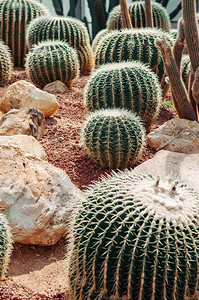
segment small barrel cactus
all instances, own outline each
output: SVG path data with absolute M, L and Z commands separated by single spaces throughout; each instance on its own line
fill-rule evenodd
M 138 116 L 128 111 L 120 109 L 106 109 L 104 110 L 99 110 L 91 114 L 86 120 L 82 129 L 82 142 L 88 154 L 93 160 L 104 168 L 113 169 L 129 167 L 136 163 L 139 159 L 143 150 L 145 142 L 145 130 Z
M 183 55 L 181 63 L 181 71 L 183 82 L 184 82 L 187 89 L 188 89 L 189 78 L 191 70 L 191 66 L 190 59 L 188 54 L 184 54 L 186 55 Z
M 10 256 L 12 249 L 12 241 L 11 230 L 5 215 L 1 213 L 0 214 L 0 280 L 2 280 L 5 276 L 9 262 Z
M 11 78 L 12 74 L 12 70 L 13 66 L 12 59 L 9 47 L 6 45 L 5 45 L 3 41 L 0 41 L 0 85 L 8 84 Z
M 154 27 L 161 28 L 169 33 L 170 29 L 170 20 L 169 15 L 167 11 L 161 4 L 154 2 L 152 2 L 152 10 Z M 139 2 L 134 2 L 129 4 L 128 6 L 132 24 L 133 28 L 141 28 L 146 27 L 145 16 L 145 2 L 143 1 L 137 1 Z M 121 9 L 120 5 L 117 5 L 110 13 L 107 22 L 107 27 L 108 31 L 113 30 L 118 30 L 122 28 L 122 24 Z
M 92 47 L 94 53 L 95 51 L 95 50 L 100 41 L 104 35 L 108 33 L 108 30 L 107 29 L 103 29 L 101 30 L 100 30 L 94 38 L 92 42 Z
M 148 130 L 153 122 L 154 118 L 157 116 L 162 98 L 162 90 L 157 75 L 144 64 L 137 61 L 127 62 L 107 64 L 94 71 L 84 90 L 84 99 L 85 105 L 88 111 L 93 111 L 97 109 L 114 108 L 124 108 L 137 113 L 141 118 L 143 123 Z
M 86 27 L 83 22 L 75 18 L 71 17 L 61 17 L 43 16 L 36 19 L 32 21 L 28 27 L 26 37 L 29 50 L 34 44 L 38 44 L 40 42 L 50 40 L 58 40 L 66 42 L 72 47 L 76 49 L 77 51 L 80 63 L 80 70 L 91 70 L 93 63 L 93 55 L 88 32 Z
M 80 70 L 78 57 L 77 56 L 76 50 L 71 47 L 66 43 L 61 41 L 46 41 L 38 44 L 33 47 L 32 51 L 27 54 L 25 66 L 28 77 L 32 82 L 32 83 L 41 88 L 42 88 L 47 84 L 54 81 L 59 80 L 68 86 L 70 86 L 74 80 L 78 78 Z
M 152 175 L 126 171 L 105 176 L 98 182 L 94 184 L 85 192 L 86 198 L 80 205 L 75 214 L 69 253 L 70 262 L 69 267 L 70 299 L 87 300 L 95 299 L 134 300 L 174 300 L 197 299 L 196 295 L 198 287 L 199 267 L 199 196 L 179 180 L 175 180 L 164 178 L 157 178 Z
M 163 31 L 159 29 L 151 29 L 145 28 L 143 29 L 124 29 L 120 31 L 115 30 L 104 36 L 99 43 L 96 49 L 95 54 L 95 62 L 96 68 L 103 64 L 116 62 L 136 60 L 146 63 L 158 76 L 161 82 L 164 72 L 164 66 L 160 50 L 155 46 L 154 42 L 156 38 L 165 38 L 172 46 L 174 41 L 170 34 Z
M 43 15 L 48 14 L 47 10 L 42 4 L 37 1 L 31 0 L 0 0 L 0 39 L 4 41 L 6 45 L 8 45 L 11 50 L 14 66 L 24 66 L 24 59 L 27 52 L 27 46 L 25 40 L 25 33 L 27 24 L 33 19 L 39 16 Z

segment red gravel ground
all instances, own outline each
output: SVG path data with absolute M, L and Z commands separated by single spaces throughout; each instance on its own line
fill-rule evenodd
M 107 172 L 94 163 L 92 161 L 81 147 L 79 142 L 80 140 L 80 130 L 85 117 L 85 111 L 82 103 L 84 87 L 90 75 L 85 73 L 75 82 L 71 88 L 68 88 L 66 93 L 59 93 L 55 94 L 61 107 L 50 117 L 46 119 L 46 131 L 44 136 L 40 142 L 45 149 L 48 157 L 48 161 L 54 165 L 64 170 L 69 176 L 74 184 L 83 189 L 93 181 L 97 180 L 99 176 Z M 0 299 L 10 300 L 39 299 L 68 299 L 61 288 L 60 293 L 53 282 L 48 297 L 48 292 L 43 296 L 22 284 L 17 284 L 13 277 L 22 274 L 29 274 L 31 269 L 41 269 L 41 277 L 43 276 L 42 269 L 44 266 L 51 265 L 46 250 L 47 249 L 55 260 L 60 261 L 64 258 L 65 252 L 65 243 L 63 239 L 53 246 L 45 248 L 37 246 L 32 246 L 15 244 L 6 280 L 0 282 Z M 173 108 L 167 106 L 162 108 L 159 115 L 152 128 L 153 129 L 159 126 L 168 120 L 176 116 Z M 11 83 L 21 79 L 27 80 L 26 74 L 24 68 L 15 68 L 12 78 Z M 153 157 L 156 151 L 147 146 L 140 160 L 137 165 Z M 0 97 L 2 97 L 4 90 L 8 87 L 0 87 Z M 44 284 L 47 277 L 39 279 L 39 284 Z M 58 274 L 53 274 L 54 270 L 52 266 L 51 273 L 52 278 Z M 47 285 L 51 285 L 50 281 Z

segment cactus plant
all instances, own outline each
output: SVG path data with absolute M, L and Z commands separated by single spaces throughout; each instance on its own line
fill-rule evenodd
M 68 86 L 70 86 L 74 80 L 78 78 L 79 74 L 79 62 L 76 50 L 71 47 L 66 43 L 61 41 L 46 41 L 38 44 L 33 47 L 32 51 L 27 54 L 25 67 L 28 77 L 32 82 L 34 84 L 41 88 L 43 88 L 46 84 L 54 81 L 59 80 L 63 82 Z
M 145 14 L 145 8 L 144 10 L 145 2 L 143 1 L 137 1 L 139 2 L 134 2 L 129 4 L 128 6 L 132 24 L 133 28 L 141 28 L 146 27 Z M 169 33 L 170 29 L 170 21 L 169 16 L 166 9 L 160 4 L 158 3 L 152 2 L 152 7 L 153 19 L 154 27 L 161 28 Z M 121 10 L 120 5 L 117 5 L 110 13 L 107 22 L 107 27 L 108 31 L 114 30 L 118 30 L 122 28 L 121 15 Z
M 100 68 L 93 72 L 84 90 L 84 102 L 88 111 L 93 111 L 98 109 L 113 108 L 124 108 L 137 113 L 141 118 L 143 123 L 148 130 L 153 122 L 159 111 L 162 95 L 161 87 L 156 74 L 145 65 L 137 61 L 127 62 L 107 64 L 100 67 Z
M 5 45 L 3 41 L 0 41 L 0 85 L 8 84 L 11 78 L 13 65 L 12 60 L 12 59 L 9 47 L 6 45 Z
M 126 29 L 119 31 L 116 30 L 111 32 L 102 38 L 95 51 L 95 62 L 96 68 L 103 64 L 116 62 L 137 60 L 145 63 L 158 75 L 160 82 L 162 78 L 164 73 L 164 67 L 160 51 L 156 47 L 154 44 L 155 37 L 165 38 L 172 46 L 174 41 L 170 34 L 165 32 L 160 29 L 151 29 L 145 28 L 143 29 Z
M 98 182 L 94 184 L 85 192 L 86 198 L 80 205 L 76 212 L 71 233 L 69 257 L 70 261 L 69 267 L 70 299 L 86 300 L 95 299 L 110 299 L 147 300 L 151 299 L 166 300 L 174 300 L 196 299 L 198 285 L 199 255 L 199 196 L 179 179 L 165 178 L 157 178 L 153 175 L 127 170 L 123 172 L 113 173 L 104 177 Z
M 1 213 L 0 214 L 0 280 L 4 279 L 7 269 L 9 262 L 10 256 L 12 249 L 12 241 L 11 230 L 5 215 Z
M 27 46 L 25 40 L 25 33 L 27 24 L 34 18 L 43 15 L 48 14 L 47 10 L 42 4 L 37 1 L 31 0 L 0 0 L 0 39 L 4 41 L 5 43 L 11 50 L 14 66 L 24 66 L 24 59 L 27 52 Z
M 58 40 L 63 41 L 69 43 L 69 45 L 77 50 L 78 55 L 80 63 L 80 70 L 91 70 L 93 63 L 93 56 L 87 29 L 83 22 L 75 18 L 71 17 L 59 17 L 43 16 L 36 19 L 32 21 L 28 27 L 26 36 L 27 42 L 29 49 L 34 45 L 42 41 L 53 40 Z
M 181 72 L 183 81 L 185 84 L 187 91 L 188 89 L 189 78 L 191 70 L 190 59 L 188 54 L 184 54 L 186 55 L 183 55 L 181 63 Z
M 103 110 L 99 110 L 90 114 L 84 124 L 82 131 L 82 142 L 88 154 L 94 161 L 102 166 L 102 167 L 111 169 L 124 168 L 128 166 L 131 166 L 138 161 L 143 151 L 145 140 L 145 130 L 140 120 L 140 118 L 131 112 L 121 109 L 107 109 Z
M 107 29 L 103 29 L 99 31 L 95 37 L 92 42 L 92 47 L 94 53 L 95 51 L 95 50 L 101 40 L 104 36 L 104 35 L 108 33 L 108 30 Z

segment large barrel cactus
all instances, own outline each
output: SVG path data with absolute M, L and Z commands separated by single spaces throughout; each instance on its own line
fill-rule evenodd
M 174 300 L 199 299 L 196 295 L 198 287 L 199 261 L 199 196 L 178 179 L 157 178 L 148 174 L 139 174 L 134 171 L 117 172 L 103 178 L 92 186 L 86 191 L 86 199 L 82 201 L 75 217 L 71 243 L 69 275 L 70 289 L 70 299 L 87 300 L 101 299 L 128 300 Z
M 160 81 L 162 79 L 164 72 L 164 66 L 160 50 L 154 45 L 155 38 L 165 38 L 172 46 L 174 41 L 171 35 L 159 29 L 151 29 L 146 28 L 142 29 L 124 29 L 120 31 L 115 30 L 106 35 L 102 38 L 95 51 L 95 62 L 96 68 L 103 64 L 117 62 L 125 61 L 136 60 L 146 63 L 158 76 Z
M 47 10 L 42 4 L 37 1 L 31 0 L 0 0 L 0 39 L 4 41 L 9 47 L 11 51 L 13 58 L 13 62 L 15 66 L 24 66 L 24 58 L 27 52 L 27 47 L 25 39 L 25 33 L 27 25 L 31 20 L 39 16 L 48 14 Z
M 154 27 L 161 28 L 169 33 L 170 29 L 170 20 L 169 15 L 167 11 L 161 4 L 154 2 L 152 2 L 152 10 Z M 145 2 L 143 1 L 137 1 L 139 2 L 134 2 L 128 5 L 130 17 L 131 17 L 132 26 L 135 28 L 141 28 L 146 27 L 145 14 Z M 120 5 L 117 5 L 110 13 L 107 22 L 107 28 L 109 31 L 112 30 L 118 30 L 122 28 L 122 24 L 121 9 Z
M 100 67 L 100 68 L 93 72 L 84 90 L 84 100 L 87 110 L 92 111 L 97 109 L 114 108 L 124 108 L 137 113 L 142 119 L 143 123 L 147 129 L 149 129 L 155 117 L 157 116 L 162 98 L 161 87 L 158 78 L 155 73 L 142 63 L 136 61 L 127 62 L 107 64 Z
M 68 86 L 70 86 L 74 80 L 78 78 L 80 70 L 78 57 L 76 50 L 71 47 L 66 43 L 61 41 L 46 41 L 34 46 L 31 52 L 28 53 L 26 59 L 26 70 L 28 77 L 32 82 L 32 83 L 41 88 L 43 88 L 46 84 L 54 81 L 59 80 L 63 82 Z
M 5 45 L 3 41 L 0 41 L 0 85 L 8 84 L 11 78 L 12 74 L 12 68 L 13 66 L 12 59 L 9 47 L 6 45 Z
M 31 48 L 35 44 L 42 41 L 53 40 L 58 40 L 63 41 L 69 43 L 69 45 L 77 50 L 78 55 L 80 62 L 80 66 L 81 70 L 91 70 L 93 63 L 93 56 L 88 33 L 87 29 L 83 22 L 75 18 L 71 17 L 61 17 L 43 16 L 45 17 L 40 17 L 32 21 L 28 27 L 26 36 L 28 47 Z
M 92 48 L 94 53 L 95 51 L 95 50 L 97 46 L 101 40 L 105 35 L 106 33 L 107 35 L 108 31 L 107 29 L 103 29 L 99 31 L 94 38 L 92 42 Z
M 99 110 L 90 114 L 84 124 L 82 131 L 82 138 L 83 144 L 88 154 L 93 160 L 104 168 L 113 169 L 129 167 L 136 163 L 139 159 L 143 150 L 145 142 L 145 130 L 138 116 L 128 111 L 120 109 L 107 109 L 103 110 Z
M 9 226 L 8 222 L 4 214 L 1 213 L 0 216 L 0 280 L 4 278 L 6 272 L 8 267 L 10 256 L 12 248 L 12 241 L 11 230 Z

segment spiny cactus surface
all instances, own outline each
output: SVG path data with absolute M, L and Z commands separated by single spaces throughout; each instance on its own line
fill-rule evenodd
M 162 98 L 161 87 L 158 78 L 154 72 L 145 65 L 137 61 L 127 62 L 107 64 L 102 66 L 93 72 L 84 90 L 84 100 L 87 110 L 92 111 L 99 109 L 112 108 L 124 108 L 137 113 L 141 118 L 143 123 L 147 129 L 149 129 L 155 117 L 157 116 Z
M 198 288 L 199 270 L 199 195 L 197 194 L 178 179 L 157 178 L 149 174 L 140 174 L 133 171 L 124 171 L 105 176 L 86 191 L 86 198 L 81 204 L 75 216 L 73 229 L 71 234 L 69 278 L 70 286 L 70 299 L 87 300 L 93 299 L 136 300 L 174 300 L 197 299 L 196 293 Z
M 25 34 L 26 28 L 29 22 L 33 19 L 39 16 L 43 15 L 48 14 L 47 10 L 42 4 L 37 1 L 31 0 L 0 0 L 0 39 L 4 41 L 5 43 L 11 50 L 14 66 L 24 66 L 24 59 L 27 52 L 27 47 L 25 39 Z
M 124 29 L 120 31 L 114 30 L 104 36 L 99 43 L 96 49 L 95 54 L 95 64 L 96 68 L 103 64 L 116 62 L 137 60 L 146 64 L 158 75 L 160 82 L 164 73 L 164 66 L 160 50 L 154 45 L 155 38 L 165 38 L 172 46 L 174 41 L 171 35 L 159 29 L 151 29 L 145 28 L 143 29 Z
M 11 230 L 8 224 L 8 222 L 5 215 L 1 213 L 0 214 L 0 280 L 3 279 L 4 279 L 8 266 L 11 252 L 12 248 L 12 241 Z
M 0 85 L 8 84 L 10 80 L 11 79 L 13 66 L 12 59 L 9 47 L 6 45 L 5 45 L 3 41 L 0 41 Z
M 181 65 L 181 71 L 183 82 L 184 82 L 187 89 L 188 89 L 189 77 L 191 70 L 191 66 L 190 59 L 188 54 L 184 54 L 182 58 Z
M 103 110 L 99 110 L 90 114 L 84 124 L 82 131 L 82 142 L 89 156 L 97 163 L 106 168 L 111 169 L 123 168 L 131 166 L 140 158 L 145 144 L 145 130 L 138 116 L 128 111 L 120 109 L 107 109 Z
M 58 40 L 66 42 L 72 47 L 76 49 L 77 51 L 80 62 L 80 66 L 81 70 L 91 70 L 93 63 L 93 55 L 90 43 L 89 36 L 87 29 L 83 22 L 75 18 L 71 17 L 60 17 L 44 16 L 36 19 L 32 21 L 28 27 L 26 37 L 29 50 L 34 44 L 38 44 L 40 42 L 50 40 Z
M 133 28 L 141 28 L 146 27 L 145 14 L 145 2 L 143 1 L 137 1 L 139 2 L 134 2 L 129 4 L 128 6 L 132 24 Z M 161 28 L 169 33 L 170 29 L 170 19 L 167 11 L 161 4 L 154 2 L 152 2 L 152 10 L 154 27 Z M 117 5 L 110 13 L 107 22 L 107 27 L 108 31 L 113 30 L 118 30 L 122 28 L 122 24 L 121 9 L 120 5 Z
M 31 52 L 28 53 L 26 59 L 26 66 L 25 64 L 27 74 L 32 83 L 41 88 L 43 88 L 46 84 L 54 81 L 59 80 L 63 82 L 68 86 L 70 86 L 74 80 L 78 78 L 80 70 L 79 62 L 76 50 L 71 47 L 66 43 L 61 41 L 46 41 L 34 46 Z
M 99 31 L 94 38 L 92 42 L 92 47 L 94 53 L 95 51 L 95 50 L 100 41 L 104 35 L 108 33 L 108 30 L 107 29 L 103 29 Z

